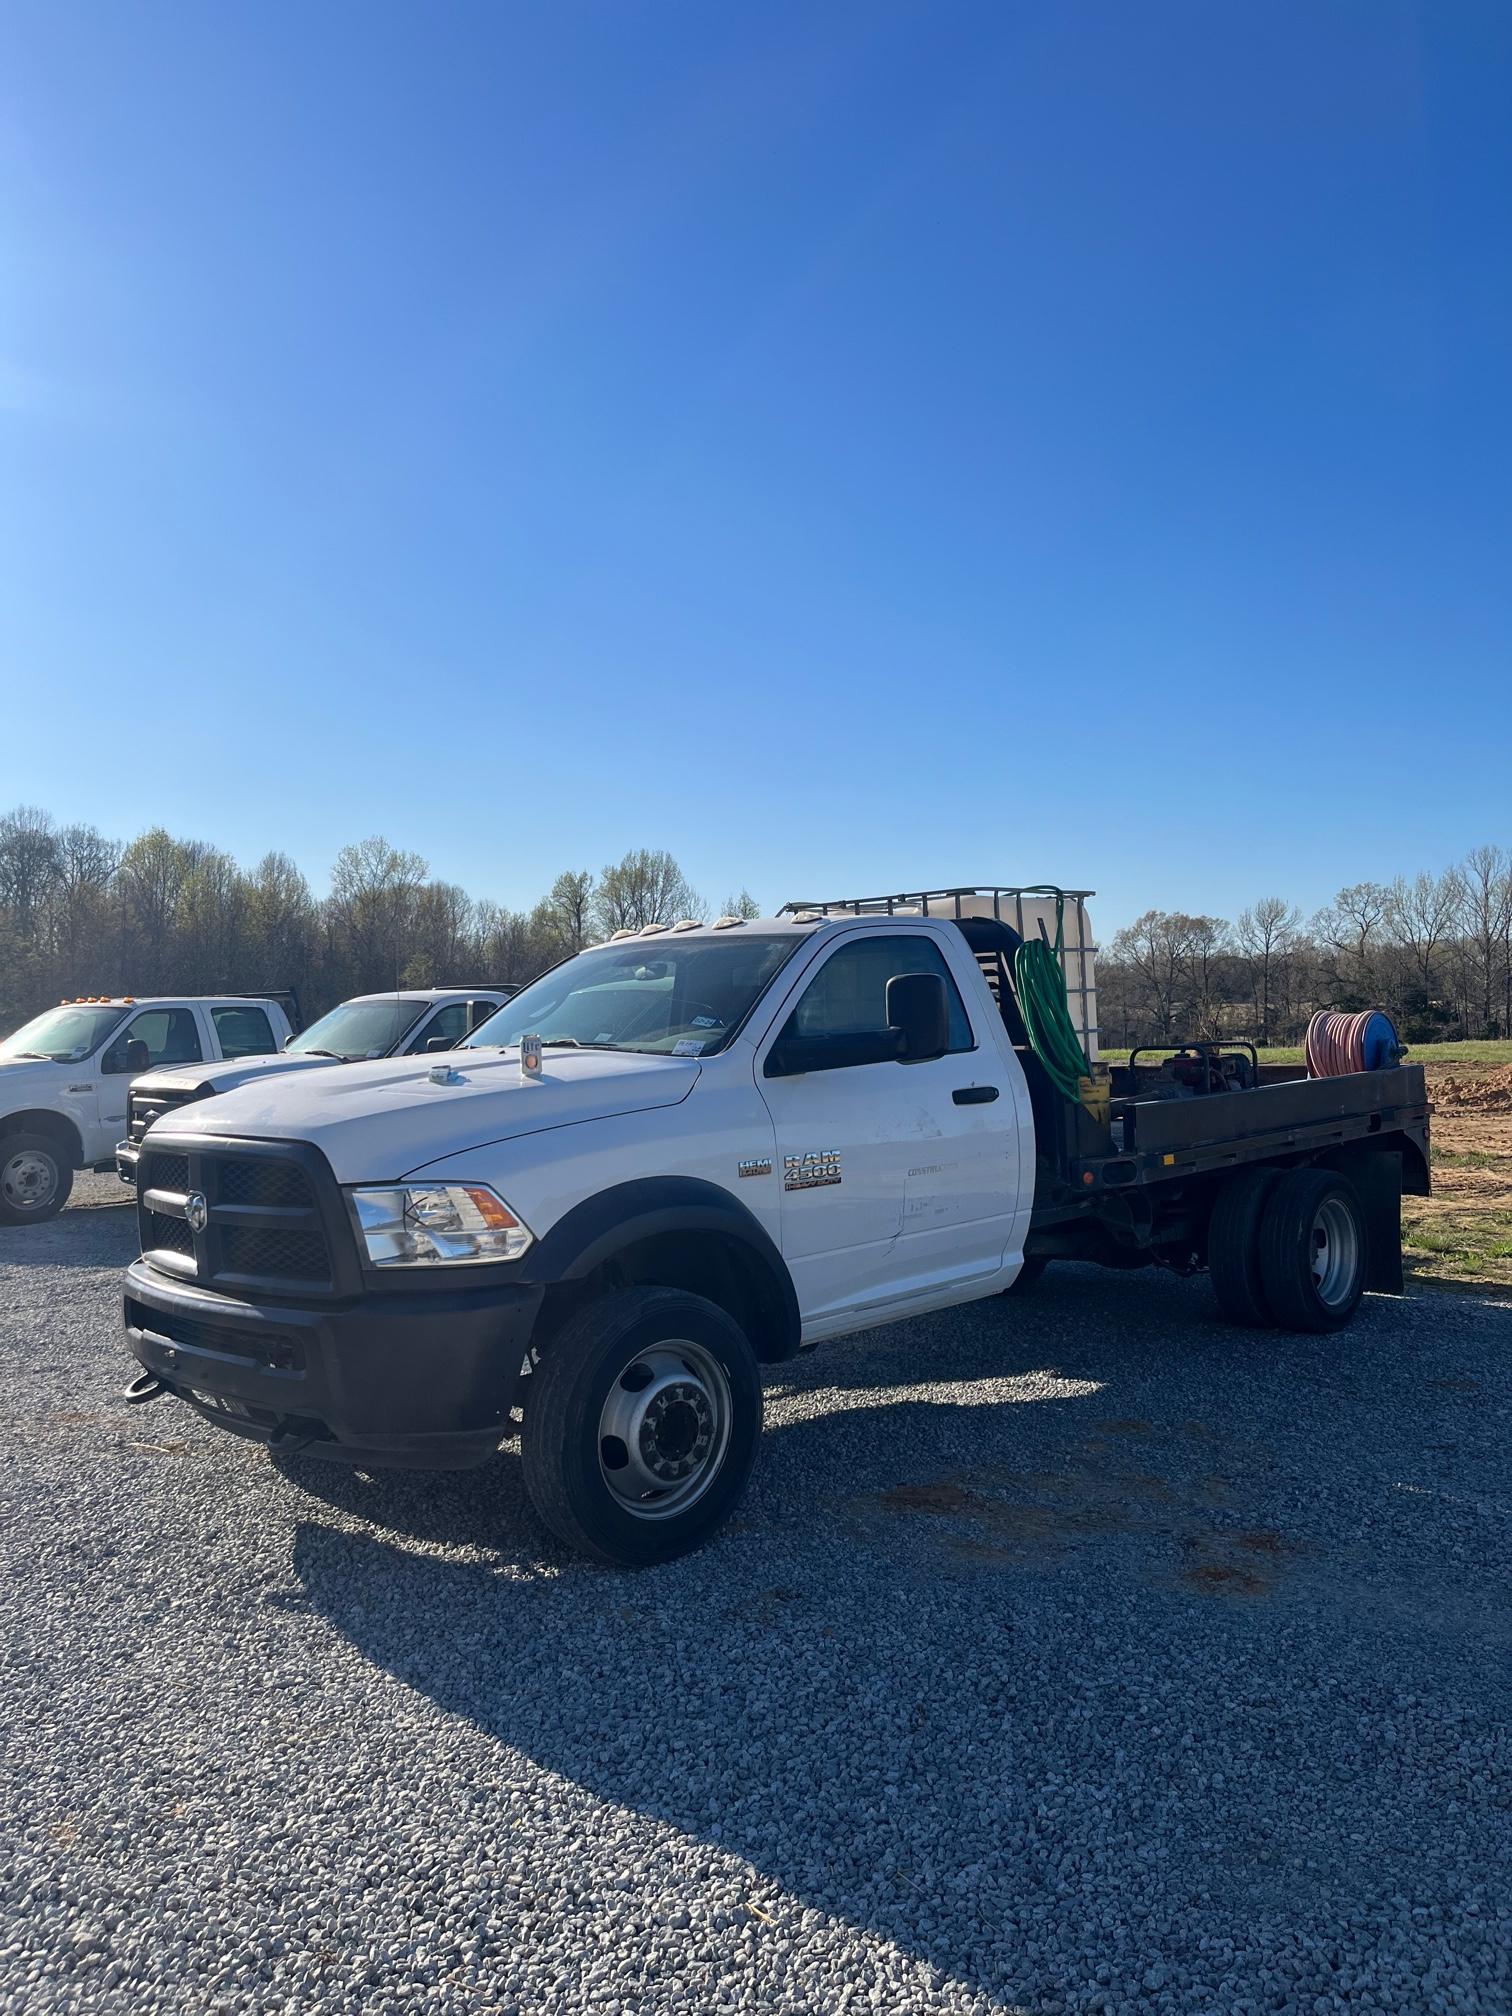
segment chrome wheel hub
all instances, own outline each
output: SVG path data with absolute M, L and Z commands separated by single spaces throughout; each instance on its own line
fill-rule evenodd
M 723 1462 L 729 1441 L 732 1405 L 728 1380 L 718 1360 L 703 1347 L 686 1340 L 666 1340 L 638 1354 L 621 1372 L 603 1403 L 599 1427 L 599 1458 L 602 1477 L 615 1497 L 638 1518 L 664 1518 L 686 1509 L 710 1487 Z
M 13 1154 L 0 1168 L 0 1194 L 13 1209 L 38 1210 L 50 1202 L 57 1188 L 57 1168 L 50 1158 L 36 1150 L 26 1149 Z
M 1327 1306 L 1336 1307 L 1348 1301 L 1359 1266 L 1359 1238 L 1354 1218 L 1344 1203 L 1334 1197 L 1325 1199 L 1315 1215 L 1311 1233 L 1311 1272 L 1319 1298 Z

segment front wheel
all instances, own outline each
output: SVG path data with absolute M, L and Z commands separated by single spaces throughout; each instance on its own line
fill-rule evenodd
M 549 1343 L 526 1385 L 521 1448 L 524 1487 L 543 1522 L 568 1546 L 616 1566 L 650 1565 L 686 1553 L 706 1541 L 730 1515 L 747 1485 L 761 1427 L 762 1395 L 758 1368 L 748 1338 L 727 1313 L 705 1298 L 677 1289 L 641 1287 L 604 1295 L 573 1315 Z
M 0 1224 L 29 1224 L 49 1220 L 60 1212 L 72 1191 L 73 1169 L 56 1142 L 45 1135 L 12 1133 L 0 1136 Z

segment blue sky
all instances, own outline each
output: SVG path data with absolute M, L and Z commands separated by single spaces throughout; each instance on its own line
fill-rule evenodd
M 1343 883 L 1446 862 L 1487 837 L 1512 842 L 1512 9 L 1495 4 L 801 4 L 62 6 L 20 0 L 0 36 L 0 806 L 23 798 L 126 835 L 155 820 L 253 859 L 271 845 L 293 851 L 319 887 L 340 843 L 380 830 L 474 892 L 525 904 L 565 865 L 596 867 L 634 844 L 670 847 L 711 898 L 744 881 L 765 901 L 966 879 L 1055 879 L 1099 888 L 1108 926 L 1155 902 L 1226 913 L 1272 888 L 1313 906 Z

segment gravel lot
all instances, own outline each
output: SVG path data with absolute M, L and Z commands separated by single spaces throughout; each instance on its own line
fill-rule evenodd
M 1508 1398 L 1512 1308 L 1450 1295 L 1374 1302 L 1342 1343 L 1252 1337 L 1218 1325 L 1204 1284 L 1053 1269 L 1038 1293 L 831 1345 L 774 1377 L 758 1479 L 737 1528 L 698 1558 L 636 1576 L 568 1560 L 532 1524 L 510 1455 L 470 1476 L 368 1478 L 301 1459 L 275 1463 L 170 1405 L 124 1408 L 116 1278 L 134 1231 L 113 1179 L 86 1179 L 54 1225 L 0 1235 L 0 1343 L 9 1386 L 3 1492 L 5 1696 L 0 2006 L 9 2011 L 814 2011 L 1507 2009 L 1512 1973 Z

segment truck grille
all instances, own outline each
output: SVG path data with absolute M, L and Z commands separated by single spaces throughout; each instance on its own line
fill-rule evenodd
M 147 1214 L 150 1230 L 151 1250 L 173 1252 L 192 1258 L 194 1250 L 192 1234 L 185 1218 L 162 1212 L 152 1211 Z
M 219 1194 L 223 1202 L 271 1207 L 310 1207 L 314 1202 L 306 1176 L 300 1169 L 289 1164 L 265 1161 L 228 1159 L 219 1165 Z
M 171 1192 L 187 1192 L 189 1185 L 187 1157 L 182 1155 L 159 1154 L 151 1158 L 154 1187 Z
M 127 1140 L 139 1146 L 148 1127 L 166 1112 L 170 1112 L 205 1095 L 199 1087 L 188 1085 L 155 1091 L 131 1091 L 128 1102 Z
M 237 1143 L 158 1144 L 151 1138 L 142 1147 L 137 1186 L 141 1250 L 177 1278 L 189 1273 L 206 1288 L 221 1285 L 241 1295 L 261 1289 L 273 1297 L 299 1291 L 335 1293 L 337 1268 L 355 1267 L 356 1259 L 339 1194 L 322 1161 L 312 1151 Z M 198 1231 L 189 1224 L 190 1199 L 203 1200 L 206 1215 Z M 333 1229 L 342 1249 L 333 1255 Z
M 319 1231 L 267 1230 L 227 1227 L 221 1234 L 223 1271 L 231 1274 L 322 1281 L 328 1272 L 325 1242 Z

